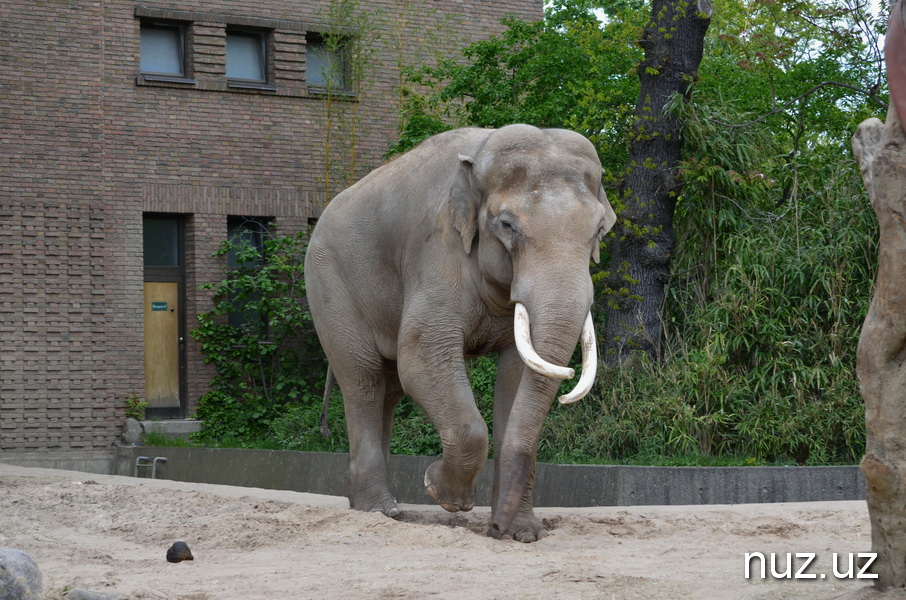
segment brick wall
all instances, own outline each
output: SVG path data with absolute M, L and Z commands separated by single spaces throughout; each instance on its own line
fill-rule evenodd
M 326 29 L 327 2 L 288 0 L 198 0 L 143 2 L 80 0 L 39 4 L 30 0 L 6 0 L 0 4 L 0 332 L 0 451 L 95 450 L 109 448 L 118 438 L 127 395 L 144 393 L 142 216 L 147 212 L 185 215 L 187 322 L 190 328 L 211 294 L 197 287 L 218 277 L 221 262 L 210 256 L 225 236 L 227 215 L 274 217 L 281 232 L 299 231 L 323 203 L 326 101 L 305 85 L 306 32 Z M 499 20 L 508 13 L 534 20 L 541 16 L 542 1 L 421 0 L 417 1 L 362 1 L 381 33 L 365 92 L 357 99 L 342 100 L 331 105 L 333 156 L 341 161 L 351 112 L 358 109 L 355 179 L 376 166 L 396 133 L 398 63 L 428 59 L 500 30 Z M 140 18 L 168 18 L 191 22 L 189 57 L 194 84 L 166 83 L 139 76 Z M 231 88 L 225 80 L 225 32 L 229 24 L 271 29 L 272 90 Z M 212 374 L 190 338 L 187 353 L 189 414 Z
M 227 223 L 222 214 L 212 213 L 196 213 L 186 222 L 186 285 L 187 307 L 186 321 L 189 329 L 196 323 L 199 314 L 209 309 L 214 291 L 199 289 L 202 284 L 215 281 L 221 267 L 221 261 L 212 255 L 212 249 L 217 247 L 227 236 Z M 187 373 L 192 375 L 188 377 L 187 388 L 189 403 L 189 414 L 195 409 L 198 400 L 208 389 L 207 384 L 215 374 L 213 366 L 205 364 L 198 344 L 190 335 L 186 341 L 187 349 Z
M 92 449 L 109 445 L 117 413 L 109 392 L 124 386 L 122 374 L 110 370 L 111 349 L 105 342 L 108 334 L 122 329 L 106 296 L 115 274 L 105 267 L 116 252 L 106 244 L 118 236 L 116 218 L 107 218 L 101 199 L 102 128 L 100 107 L 103 35 L 101 10 L 95 4 L 74 2 L 59 14 L 37 14 L 32 4 L 4 2 L 0 8 L 0 197 L 0 260 L 2 272 L 0 330 L 3 343 L 0 364 L 0 448 L 18 450 Z

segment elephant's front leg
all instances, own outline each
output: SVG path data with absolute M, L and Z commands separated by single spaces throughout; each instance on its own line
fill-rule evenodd
M 494 426 L 495 470 L 493 482 L 493 497 L 492 506 L 497 506 L 500 492 L 501 465 L 500 452 L 504 444 L 506 428 L 520 383 L 524 374 L 525 366 L 515 347 L 512 346 L 500 352 L 494 395 Z M 547 530 L 539 519 L 533 514 L 533 485 L 536 465 L 534 459 L 529 470 L 527 484 L 517 512 L 508 531 L 504 532 L 489 527 L 488 535 L 497 538 L 514 539 L 521 542 L 534 542 L 546 535 Z
M 462 334 L 443 337 L 436 332 L 427 335 L 421 328 L 403 331 L 398 354 L 398 367 L 403 389 L 426 413 L 439 432 L 443 450 L 443 457 L 428 467 L 425 476 L 425 483 L 428 494 L 445 509 L 452 512 L 472 510 L 474 504 L 475 481 L 486 462 L 488 450 L 488 434 L 487 427 L 476 406 L 465 368 L 462 349 Z

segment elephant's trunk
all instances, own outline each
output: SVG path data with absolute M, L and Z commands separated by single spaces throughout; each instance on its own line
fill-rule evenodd
M 583 345 L 586 349 L 583 371 L 579 389 L 565 396 L 566 401 L 577 399 L 587 392 L 595 372 L 596 355 L 589 311 L 591 293 L 589 280 L 588 290 L 582 289 L 566 296 L 569 300 L 565 301 L 561 298 L 535 301 L 529 296 L 524 307 L 517 301 L 517 313 L 531 312 L 530 331 L 527 336 L 530 352 L 524 353 L 518 348 L 528 368 L 524 369 L 512 408 L 507 419 L 502 446 L 497 453 L 499 480 L 491 526 L 502 532 L 507 531 L 525 502 L 530 507 L 529 493 L 541 429 L 565 369 L 555 365 L 567 363 L 583 330 Z M 562 376 L 548 374 L 551 367 Z

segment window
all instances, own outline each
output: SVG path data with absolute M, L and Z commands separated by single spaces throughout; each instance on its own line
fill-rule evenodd
M 348 82 L 345 52 L 342 43 L 327 42 L 321 35 L 312 33 L 306 37 L 306 74 L 307 82 L 311 85 L 326 89 L 343 90 L 348 88 Z
M 231 270 L 248 271 L 254 271 L 264 263 L 264 241 L 267 230 L 264 218 L 229 216 L 228 221 L 228 239 L 233 244 L 227 256 L 228 265 Z M 257 311 L 248 307 L 260 301 L 260 293 L 251 293 L 241 298 L 237 296 L 233 297 L 234 306 L 235 310 L 230 313 L 228 319 L 230 325 L 235 328 L 262 328 L 266 327 Z
M 143 239 L 144 263 L 145 267 L 181 267 L 180 230 L 180 221 L 176 219 L 167 217 L 154 217 L 148 216 L 143 219 L 144 234 Z
M 245 30 L 228 28 L 226 32 L 226 77 L 233 83 L 251 83 L 266 84 L 268 80 L 267 35 L 265 31 Z
M 264 240 L 267 229 L 265 223 L 267 219 L 254 217 L 229 216 L 228 221 L 228 238 L 231 243 L 251 252 L 256 258 L 252 260 L 244 260 L 240 257 L 238 248 L 231 249 L 228 254 L 228 266 L 232 269 L 255 268 L 260 264 L 263 257 L 264 247 Z
M 141 22 L 140 52 L 140 69 L 143 74 L 148 75 L 172 78 L 187 78 L 185 51 L 186 45 L 186 29 L 184 25 L 172 23 Z

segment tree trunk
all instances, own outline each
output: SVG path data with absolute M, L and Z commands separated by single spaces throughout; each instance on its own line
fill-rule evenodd
M 906 212 L 906 137 L 893 116 L 895 112 L 891 106 L 886 127 L 875 118 L 862 123 L 854 139 L 854 146 L 880 227 L 879 258 L 876 290 L 861 332 L 857 354 L 857 369 L 861 393 L 866 405 L 866 453 L 860 466 L 867 482 L 867 500 L 871 522 L 873 551 L 879 554 L 872 571 L 879 574 L 878 587 L 906 587 L 906 481 L 906 448 L 902 442 L 906 437 L 906 367 L 904 361 L 906 342 L 906 239 L 902 214 Z
M 682 120 L 664 113 L 664 107 L 675 93 L 688 100 L 703 54 L 704 40 L 712 12 L 710 1 L 652 0 L 651 20 L 643 33 L 644 60 L 638 67 L 641 88 L 630 135 L 628 163 L 613 203 L 619 217 L 609 243 L 611 257 L 610 272 L 604 280 L 606 327 L 603 339 L 603 359 L 606 364 L 621 364 L 638 353 L 644 353 L 653 359 L 658 360 L 662 333 L 662 310 L 675 240 L 673 225 L 674 208 L 680 188 L 678 168 L 682 146 Z
M 879 223 L 879 259 L 875 292 L 861 332 L 857 352 L 857 369 L 861 394 L 866 404 L 866 452 L 860 467 L 867 481 L 867 498 L 872 534 L 872 550 L 878 557 L 869 569 L 878 576 L 874 584 L 881 590 L 906 587 L 906 476 L 906 380 L 906 233 L 906 139 L 900 107 L 906 108 L 906 14 L 901 3 L 894 6 L 885 49 L 891 93 L 891 101 L 885 125 L 877 119 L 864 120 L 853 139 L 853 149 Z

